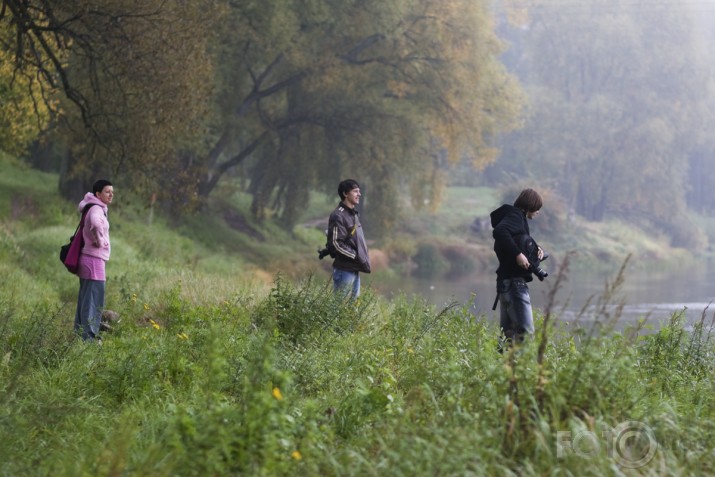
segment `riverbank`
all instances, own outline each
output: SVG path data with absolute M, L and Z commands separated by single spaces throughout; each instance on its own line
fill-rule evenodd
M 121 321 L 100 345 L 80 341 L 72 332 L 78 280 L 60 265 L 56 253 L 77 225 L 75 205 L 58 199 L 55 176 L 20 169 L 9 170 L 0 165 L 0 273 L 4 279 L 0 299 L 0 475 L 185 475 L 323 475 L 328 476 L 535 475 L 554 474 L 597 476 L 625 472 L 659 475 L 708 475 L 715 422 L 712 374 L 714 348 L 708 328 L 686 330 L 677 318 L 648 338 L 634 333 L 590 335 L 561 330 L 557 322 L 539 323 L 539 334 L 517 353 L 496 353 L 497 328 L 486 315 L 458 305 L 435 307 L 421 299 L 381 298 L 368 289 L 356 304 L 335 300 L 312 245 L 323 234 L 317 229 L 296 229 L 294 235 L 269 224 L 262 228 L 242 217 L 252 236 L 236 231 L 236 207 L 214 205 L 217 214 L 192 218 L 177 226 L 158 215 L 152 216 L 118 189 L 110 212 L 112 256 L 107 268 L 106 306 L 121 315 Z M 303 274 L 307 267 L 289 268 L 296 276 L 268 273 L 293 260 L 315 266 L 318 275 Z M 573 446 L 576 442 L 598 443 L 596 450 Z M 304 260 L 296 253 L 301 249 L 311 252 Z
M 330 273 L 330 260 L 318 260 L 316 250 L 324 245 L 328 216 L 335 204 L 335 199 L 314 193 L 298 224 L 290 230 L 273 221 L 257 222 L 249 216 L 250 198 L 235 189 L 209 204 L 204 213 L 175 220 L 162 217 L 160 211 L 119 190 L 111 211 L 115 245 L 110 271 L 118 276 L 129 273 L 133 263 L 148 259 L 162 262 L 175 269 L 221 277 L 229 282 L 259 283 L 268 288 L 277 272 L 295 281 L 310 275 L 322 276 Z M 454 187 L 447 190 L 441 207 L 434 213 L 426 209 L 411 213 L 409 221 L 397 225 L 393 232 L 379 239 L 370 235 L 368 212 L 365 220 L 375 276 L 385 277 L 385 281 L 398 281 L 410 276 L 418 280 L 453 281 L 480 274 L 490 276 L 496 267 L 488 213 L 503 202 L 496 189 Z M 615 273 L 626 258 L 630 256 L 629 268 L 637 271 L 662 270 L 674 263 L 684 266 L 713 256 L 711 249 L 695 253 L 670 246 L 666 237 L 635 228 L 616 220 L 593 224 L 564 214 L 562 206 L 549 207 L 548 201 L 544 211 L 532 224 L 533 234 L 551 256 L 545 267 L 556 271 L 569 255 L 571 269 L 602 273 Z M 37 171 L 7 159 L 0 161 L 0 209 L 9 264 L 18 263 L 21 269 L 28 265 L 10 250 L 19 247 L 27 257 L 47 257 L 72 233 L 76 219 L 75 205 L 61 199 L 56 190 L 57 175 Z M 701 218 L 704 232 L 715 243 L 715 220 Z
M 166 292 L 154 293 L 144 287 L 140 273 L 109 283 L 111 307 L 121 311 L 121 321 L 99 346 L 72 336 L 72 311 L 27 293 L 0 300 L 0 403 L 0 475 L 126 475 L 139 476 L 266 475 L 355 476 L 512 475 L 535 476 L 550 474 L 601 476 L 621 472 L 648 475 L 710 475 L 711 443 L 715 436 L 715 398 L 712 392 L 713 345 L 708 328 L 687 333 L 677 319 L 648 338 L 635 333 L 573 334 L 554 323 L 539 322 L 539 334 L 516 352 L 497 353 L 497 327 L 459 305 L 436 310 L 417 300 L 395 299 L 387 302 L 367 293 L 356 303 L 344 303 L 315 281 L 297 286 L 278 280 L 268 294 L 257 294 L 249 287 L 228 291 L 219 302 L 210 282 L 197 294 L 193 276 L 187 275 Z
M 496 266 L 488 213 L 503 202 L 497 189 L 453 187 L 447 190 L 442 204 L 436 213 L 423 210 L 412 214 L 408 223 L 402 224 L 390 235 L 381 240 L 374 240 L 370 243 L 377 272 L 398 277 L 411 276 L 419 279 L 452 280 L 477 273 L 492 273 Z M 667 236 L 614 219 L 592 222 L 567 214 L 558 202 L 552 211 L 547 204 L 539 217 L 531 222 L 532 234 L 552 256 L 544 265 L 553 270 L 558 269 L 568 255 L 571 269 L 615 273 L 626 259 L 630 257 L 630 268 L 639 271 L 666 269 L 675 264 L 685 266 L 715 257 L 712 246 L 696 251 L 671 246 Z M 312 230 L 318 241 L 323 240 L 321 234 L 327 225 L 328 210 L 316 211 L 308 208 L 309 220 L 297 228 L 299 234 L 303 229 Z M 702 225 L 702 234 L 715 244 L 715 219 L 694 216 L 694 221 Z

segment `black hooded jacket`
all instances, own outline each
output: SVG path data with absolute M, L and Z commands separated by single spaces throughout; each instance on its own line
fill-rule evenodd
M 529 227 L 525 211 L 508 204 L 504 204 L 490 213 L 494 241 L 494 250 L 500 263 L 496 272 L 498 279 L 515 278 L 519 277 L 524 278 L 527 282 L 533 279 L 531 272 L 520 267 L 516 261 L 516 257 L 522 252 L 517 242 L 518 236 L 529 235 Z

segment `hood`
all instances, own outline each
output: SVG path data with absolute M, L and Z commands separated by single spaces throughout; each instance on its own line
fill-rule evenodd
M 107 205 L 105 204 L 91 192 L 87 192 L 84 197 L 80 202 L 78 206 L 79 213 L 81 213 L 86 205 L 91 204 L 99 205 L 106 212 L 108 209 Z
M 490 213 L 491 225 L 493 228 L 503 220 L 503 218 L 510 214 L 517 213 L 521 214 L 521 212 L 518 208 L 508 204 L 504 204 L 495 210 Z

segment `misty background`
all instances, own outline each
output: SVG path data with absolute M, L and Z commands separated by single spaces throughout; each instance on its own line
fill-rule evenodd
M 365 197 L 361 212 L 369 237 L 406 279 L 399 288 L 430 296 L 432 290 L 444 290 L 435 303 L 453 295 L 462 300 L 477 288 L 486 297 L 493 277 L 488 226 L 473 232 L 474 224 L 483 224 L 491 207 L 511 201 L 522 187 L 535 187 L 546 197 L 545 213 L 531 225 L 535 236 L 557 248 L 555 256 L 599 242 L 602 232 L 622 223 L 668 245 L 665 249 L 645 248 L 625 230 L 617 235 L 635 254 L 632 264 L 654 263 L 663 281 L 649 284 L 645 303 L 668 294 L 667 302 L 707 304 L 714 294 L 704 277 L 711 276 L 715 222 L 715 88 L 712 47 L 715 0 L 511 0 L 277 1 L 96 1 L 28 2 L 4 0 L 0 24 L 0 148 L 7 156 L 57 175 L 60 194 L 73 202 L 97 176 L 110 177 L 136 207 L 155 209 L 180 224 L 200 214 L 220 213 L 233 226 L 249 232 L 270 224 L 288 231 L 321 217 L 310 212 L 318 195 L 333 203 L 336 184 L 345 177 L 359 178 Z M 461 228 L 441 228 L 442 240 L 465 243 L 458 255 L 482 254 L 474 267 L 457 278 L 400 269 L 401 262 L 415 263 L 425 251 L 414 217 L 427 213 L 436 224 L 455 208 L 448 191 L 491 188 L 493 200 L 455 203 L 469 209 Z M 595 270 L 574 287 L 594 291 L 626 256 L 604 248 L 582 268 Z M 642 269 L 633 271 L 633 287 L 655 275 Z M 228 199 L 239 194 L 245 207 L 238 207 Z M 596 272 L 593 261 L 610 264 Z M 684 250 L 693 261 L 678 261 Z
M 499 138 L 502 155 L 483 173 L 482 183 L 525 179 L 556 192 L 569 213 L 597 222 L 613 216 L 668 234 L 673 245 L 702 251 L 709 248 L 697 218 L 689 212 L 712 216 L 715 205 L 715 170 L 713 158 L 713 57 L 711 49 L 715 3 L 704 1 L 648 1 L 542 2 L 528 9 L 525 2 L 500 2 L 498 33 L 510 46 L 502 58 L 510 71 L 517 75 L 529 99 L 522 129 Z

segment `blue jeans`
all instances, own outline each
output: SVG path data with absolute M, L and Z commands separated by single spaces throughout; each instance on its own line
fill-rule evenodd
M 83 340 L 92 340 L 99 337 L 102 311 L 104 307 L 105 293 L 105 281 L 92 280 L 80 278 L 80 286 L 77 307 L 74 324 L 74 331 L 81 335 Z
M 525 335 L 534 333 L 533 317 L 528 286 L 523 278 L 513 278 L 511 279 L 503 279 L 500 284 L 503 291 L 499 293 L 500 309 L 500 325 L 505 337 L 507 341 L 523 342 Z
M 351 299 L 355 299 L 359 296 L 360 290 L 360 279 L 359 272 L 355 271 L 347 271 L 336 268 L 333 268 L 332 278 L 333 280 L 333 288 L 335 292 L 342 293 L 346 298 L 349 294 Z

